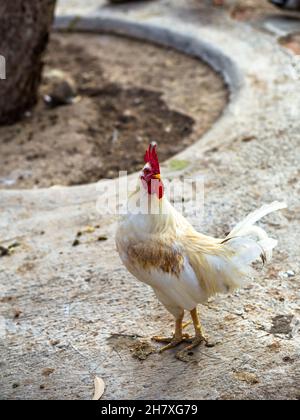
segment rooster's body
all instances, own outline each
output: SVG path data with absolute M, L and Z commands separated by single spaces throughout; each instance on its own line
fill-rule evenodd
M 221 293 L 229 293 L 244 285 L 253 274 L 252 263 L 261 258 L 264 262 L 272 257 L 272 250 L 278 242 L 269 238 L 264 230 L 254 225 L 260 219 L 270 213 L 285 207 L 283 203 L 275 203 L 265 206 L 248 216 L 242 223 L 238 224 L 225 239 L 218 239 L 198 233 L 186 219 L 180 214 L 175 209 L 164 196 L 157 157 L 155 149 L 150 147 L 145 157 L 146 165 L 141 175 L 140 183 L 136 191 L 129 199 L 128 214 L 124 217 L 119 226 L 116 238 L 117 246 L 122 261 L 129 271 L 139 280 L 151 286 L 159 300 L 176 319 L 176 329 L 175 334 L 166 349 L 178 344 L 185 338 L 182 332 L 182 322 L 184 311 L 190 311 L 193 319 L 197 336 L 188 350 L 202 342 L 204 338 L 196 310 L 198 304 L 206 302 L 209 297 Z M 140 203 L 139 213 L 129 211 L 136 201 Z

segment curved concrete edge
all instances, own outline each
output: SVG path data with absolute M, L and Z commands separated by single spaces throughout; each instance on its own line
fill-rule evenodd
M 79 31 L 96 33 L 103 32 L 126 36 L 141 40 L 155 43 L 159 45 L 173 48 L 188 55 L 196 57 L 204 61 L 224 77 L 225 81 L 228 85 L 233 99 L 236 96 L 243 84 L 244 79 L 243 75 L 236 62 L 226 55 L 219 49 L 206 40 L 196 39 L 191 35 L 185 35 L 172 29 L 153 24 L 130 21 L 117 18 L 97 16 L 93 17 L 62 16 L 55 19 L 54 29 L 58 30 Z

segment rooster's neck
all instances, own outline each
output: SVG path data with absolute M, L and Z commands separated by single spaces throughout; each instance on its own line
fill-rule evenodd
M 175 234 L 181 227 L 184 220 L 171 204 L 166 197 L 159 199 L 156 194 L 150 194 L 144 189 L 142 185 L 139 185 L 137 189 L 130 197 L 128 201 L 126 220 L 130 225 L 134 232 L 142 236 L 142 235 L 146 234 L 161 235 L 167 232 Z
M 150 234 L 160 233 L 165 230 L 170 223 L 170 210 L 169 208 L 170 204 L 165 197 L 158 199 L 157 194 L 149 194 L 144 188 L 142 184 L 140 184 L 135 192 L 129 197 L 127 209 L 127 214 L 126 218 L 128 222 L 132 224 L 132 229 L 138 231 L 142 234 L 145 233 Z

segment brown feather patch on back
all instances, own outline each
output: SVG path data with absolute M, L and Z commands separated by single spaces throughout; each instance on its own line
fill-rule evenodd
M 181 252 L 175 247 L 171 245 L 157 241 L 153 242 L 148 241 L 147 243 L 132 243 L 128 246 L 127 250 L 127 254 L 129 261 L 133 264 L 139 264 L 142 268 L 146 270 L 155 269 L 159 269 L 166 273 L 173 274 L 179 277 L 184 265 L 184 258 Z

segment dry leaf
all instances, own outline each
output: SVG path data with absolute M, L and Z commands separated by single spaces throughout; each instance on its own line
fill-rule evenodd
M 150 355 L 156 351 L 155 348 L 148 343 L 147 342 L 137 341 L 131 346 L 130 350 L 132 353 L 133 357 L 138 359 L 141 360 L 146 360 Z
M 93 400 L 100 400 L 103 394 L 105 389 L 105 385 L 104 381 L 100 378 L 99 377 L 95 377 L 94 382 L 95 392 L 93 398 Z
M 237 379 L 243 382 L 246 382 L 247 384 L 254 385 L 259 383 L 259 379 L 258 378 L 255 374 L 247 372 L 242 371 L 240 372 L 236 372 L 235 375 Z

